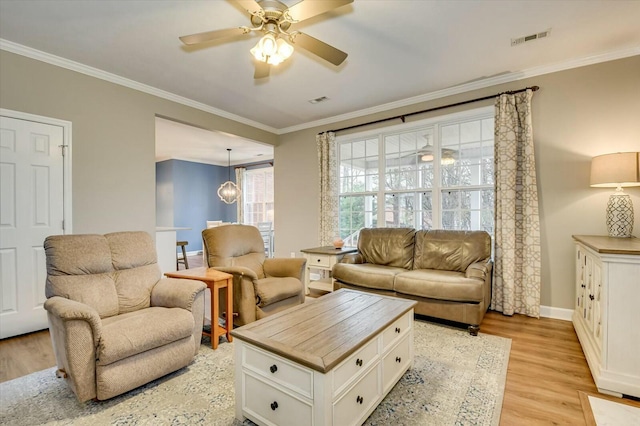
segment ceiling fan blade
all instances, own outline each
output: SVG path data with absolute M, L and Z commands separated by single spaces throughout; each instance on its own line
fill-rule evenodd
M 254 79 L 259 79 L 264 78 L 269 76 L 270 72 L 270 66 L 268 63 L 260 61 L 253 61 L 255 62 L 255 66 Z
M 347 58 L 348 54 L 311 36 L 298 32 L 292 42 L 297 45 L 322 58 L 335 65 L 339 65 Z
M 254 15 L 262 11 L 262 7 L 254 0 L 234 0 L 238 3 L 252 15 Z
M 321 1 L 311 0 L 304 0 L 288 8 L 289 15 L 296 21 L 301 21 L 318 15 L 353 2 L 353 0 L 325 0 Z
M 233 28 L 220 30 L 216 30 L 179 37 L 182 42 L 187 45 L 191 45 L 210 41 L 242 35 L 247 33 L 251 30 L 246 27 L 239 27 L 237 28 Z

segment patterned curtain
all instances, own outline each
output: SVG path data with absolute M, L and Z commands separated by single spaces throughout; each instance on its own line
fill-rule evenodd
M 240 167 L 236 167 L 235 170 L 236 186 L 240 189 L 238 198 L 237 199 L 237 217 L 236 222 L 242 224 L 244 223 L 244 204 L 243 200 L 244 186 L 244 179 L 246 168 Z
M 316 136 L 319 164 L 320 190 L 320 219 L 319 238 L 321 247 L 331 245 L 333 241 L 338 234 L 338 228 L 339 222 L 338 217 L 339 213 L 338 202 L 338 185 L 335 134 L 330 132 L 326 132 Z
M 534 93 L 530 90 L 515 94 L 503 94 L 496 99 L 495 130 L 495 197 L 496 207 L 495 230 L 495 264 L 491 308 L 507 315 L 519 313 L 534 317 L 539 317 L 541 276 L 540 231 L 533 137 L 532 132 L 531 101 Z

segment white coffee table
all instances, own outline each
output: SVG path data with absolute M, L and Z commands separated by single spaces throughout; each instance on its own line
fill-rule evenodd
M 359 425 L 369 416 L 413 362 L 413 301 L 343 289 L 330 294 L 233 330 L 235 358 L 235 380 L 236 418 L 242 421 L 247 418 L 260 425 L 294 426 L 309 425 Z

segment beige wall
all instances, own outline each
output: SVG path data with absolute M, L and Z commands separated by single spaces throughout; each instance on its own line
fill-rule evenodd
M 72 167 L 73 233 L 101 233 L 124 230 L 141 230 L 155 232 L 155 118 L 156 114 L 208 129 L 222 131 L 271 144 L 276 144 L 276 135 L 205 112 L 112 83 L 4 51 L 0 51 L 0 107 L 13 110 L 65 120 L 72 122 Z
M 489 88 L 374 115 L 280 136 L 275 152 L 278 166 L 275 171 L 277 213 L 274 223 L 277 230 L 276 254 L 288 256 L 290 252 L 318 245 L 318 180 L 315 136 L 318 132 L 483 96 L 533 85 L 541 86 L 533 99 L 534 136 L 539 184 L 542 243 L 542 305 L 572 309 L 574 296 L 574 258 L 571 234 L 606 234 L 605 219 L 605 206 L 611 190 L 589 188 L 589 171 L 591 157 L 600 154 L 621 151 L 640 151 L 640 56 L 555 73 Z M 640 237 L 640 188 L 627 188 L 636 208 L 634 234 Z M 493 104 L 489 101 L 421 116 L 417 119 Z
M 620 151 L 640 151 L 640 56 L 546 75 L 321 127 L 279 136 L 179 104 L 101 80 L 0 50 L 0 107 L 73 122 L 73 231 L 77 233 L 140 229 L 152 232 L 155 226 L 155 151 L 154 118 L 156 114 L 213 130 L 223 131 L 275 145 L 276 253 L 281 257 L 318 244 L 318 183 L 315 133 L 322 131 L 532 85 L 539 85 L 542 89 L 535 93 L 533 102 L 534 136 L 536 148 L 542 229 L 543 269 L 542 305 L 571 309 L 573 305 L 574 260 L 571 234 L 605 234 L 604 211 L 610 190 L 588 188 L 590 157 L 604 153 Z M 640 236 L 640 188 L 629 188 L 636 210 L 634 235 Z M 418 119 L 492 104 L 486 101 L 422 116 Z

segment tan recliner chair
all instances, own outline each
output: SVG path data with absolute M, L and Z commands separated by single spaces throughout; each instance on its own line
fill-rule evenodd
M 120 232 L 103 235 L 67 235 L 47 237 L 44 243 L 47 263 L 46 300 L 44 307 L 48 313 L 49 325 L 59 371 L 81 402 L 91 399 L 104 400 L 121 394 L 188 365 L 199 350 L 203 321 L 205 284 L 197 281 L 161 278 L 154 243 L 150 235 L 144 232 Z
M 264 242 L 257 227 L 245 225 L 228 225 L 203 230 L 202 234 L 207 256 L 207 265 L 221 271 L 234 274 L 233 291 L 234 314 L 239 314 L 234 319 L 234 325 L 241 326 L 304 302 L 305 298 L 302 280 L 306 260 L 299 258 L 265 258 Z

